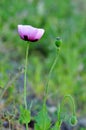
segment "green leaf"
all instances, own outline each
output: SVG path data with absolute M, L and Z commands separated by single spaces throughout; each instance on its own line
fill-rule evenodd
M 35 118 L 36 123 L 35 126 L 35 130 L 48 130 L 50 127 L 50 122 L 51 124 L 50 119 L 48 115 L 47 109 L 45 105 L 44 104 L 42 108 L 36 117 Z
M 34 130 L 41 130 L 38 124 L 36 123 L 35 122 Z
M 60 130 L 58 129 L 57 129 L 56 124 L 55 126 L 50 129 L 53 130 Z
M 60 130 L 61 124 L 62 123 L 57 121 L 55 125 L 50 129 L 53 130 Z M 59 125 L 59 123 L 60 123 L 60 124 Z
M 21 106 L 20 109 L 20 114 L 19 121 L 21 124 L 28 123 L 29 123 L 31 118 L 30 113 L 30 111 L 26 109 Z

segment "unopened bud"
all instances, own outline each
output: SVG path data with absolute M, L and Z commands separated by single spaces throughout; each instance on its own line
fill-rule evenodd
M 60 49 L 60 47 L 62 43 L 62 39 L 59 37 L 57 37 L 55 43 L 55 44 L 58 49 Z
M 72 116 L 70 119 L 70 124 L 73 126 L 77 124 L 77 120 L 76 116 Z

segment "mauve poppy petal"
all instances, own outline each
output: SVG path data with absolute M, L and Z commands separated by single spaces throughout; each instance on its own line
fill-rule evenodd
M 37 33 L 35 37 L 35 39 L 38 39 L 39 40 L 43 35 L 45 31 L 44 29 L 39 29 L 38 28 Z
M 18 32 L 21 38 L 24 39 L 23 30 L 22 25 L 18 25 Z
M 18 25 L 18 32 L 20 36 L 23 40 L 30 41 L 34 41 L 34 38 L 37 32 L 37 29 L 31 26 L 27 25 Z
M 23 40 L 28 41 L 34 42 L 40 39 L 42 36 L 44 32 L 44 29 L 40 29 L 33 27 L 29 25 L 18 25 L 18 32 L 20 36 Z
M 31 26 L 27 26 L 27 30 L 26 28 L 27 32 L 26 33 L 28 37 L 28 38 L 30 41 L 34 41 L 35 40 L 35 36 L 37 33 L 37 28 L 35 28 Z

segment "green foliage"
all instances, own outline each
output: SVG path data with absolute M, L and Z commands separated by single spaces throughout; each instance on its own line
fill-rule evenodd
M 51 129 L 52 130 L 60 130 L 60 126 L 62 125 L 57 122 Z
M 49 116 L 48 115 L 47 109 L 45 105 L 44 104 L 41 110 L 40 110 L 38 114 L 35 118 L 36 123 L 35 126 L 35 130 L 39 130 L 37 129 L 42 130 L 48 130 L 49 129 L 51 124 L 49 123 L 51 123 L 50 120 Z
M 86 128 L 80 128 L 80 130 L 86 130 Z
M 26 123 L 25 124 L 30 122 L 31 118 L 30 111 L 26 109 L 21 106 L 20 109 L 20 113 L 19 122 L 22 124 Z

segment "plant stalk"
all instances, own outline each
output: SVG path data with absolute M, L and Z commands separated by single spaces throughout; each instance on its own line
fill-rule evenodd
M 58 51 L 57 49 L 57 52 L 55 53 L 57 53 L 53 63 L 51 66 L 48 76 L 47 85 L 46 83 L 45 91 L 44 104 L 46 103 L 48 93 L 49 83 L 51 76 L 53 70 L 57 62 L 59 56 Z
M 28 54 L 29 48 L 29 44 L 27 44 L 26 51 L 25 66 L 25 70 L 24 77 L 24 100 L 25 108 L 27 111 L 27 71 L 28 59 Z M 26 130 L 28 130 L 28 121 L 26 124 Z
M 62 121 L 61 116 L 62 110 L 64 107 L 64 103 L 66 99 L 69 99 L 70 103 L 71 101 L 72 111 L 72 115 L 75 116 L 75 104 L 73 99 L 71 95 L 66 95 L 63 100 L 60 106 L 59 107 L 58 118 L 58 122 L 61 122 L 57 125 L 60 127 Z

